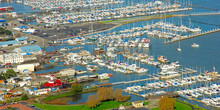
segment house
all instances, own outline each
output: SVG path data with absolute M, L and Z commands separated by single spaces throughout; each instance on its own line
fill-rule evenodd
M 38 54 L 42 54 L 42 50 L 40 46 L 38 45 L 28 45 L 30 46 L 26 46 L 15 48 L 13 51 L 13 52 L 18 53 L 27 53 Z
M 11 40 L 11 41 L 0 42 L 0 47 L 6 47 L 11 46 L 15 46 L 19 45 L 19 42 L 15 40 Z
M 9 64 L 20 63 L 24 62 L 24 59 L 22 54 L 20 53 L 9 53 L 11 54 L 6 54 L 0 55 L 0 61 L 4 64 Z
M 143 107 L 143 102 L 141 101 L 139 102 L 132 102 L 132 106 L 136 108 L 140 108 Z
M 20 45 L 27 44 L 28 42 L 28 41 L 27 37 L 19 37 L 15 39 L 15 40 L 19 42 Z

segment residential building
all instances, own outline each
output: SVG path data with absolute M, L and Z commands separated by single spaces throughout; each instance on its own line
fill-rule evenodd
M 12 64 L 16 63 L 20 63 L 24 62 L 24 59 L 22 54 L 20 53 L 9 53 L 11 54 L 6 54 L 0 55 L 0 59 L 3 64 L 7 64 L 11 63 Z
M 141 101 L 139 102 L 132 102 L 132 106 L 136 108 L 140 108 L 143 107 L 143 102 Z

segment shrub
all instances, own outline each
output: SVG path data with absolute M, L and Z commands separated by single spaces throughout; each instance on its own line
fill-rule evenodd
M 29 98 L 27 94 L 24 94 L 21 98 L 21 100 L 28 100 Z

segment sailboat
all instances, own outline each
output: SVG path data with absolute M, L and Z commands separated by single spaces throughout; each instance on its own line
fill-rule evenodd
M 178 50 L 176 51 L 181 52 L 180 44 L 180 40 L 179 42 L 179 48 L 176 49 Z

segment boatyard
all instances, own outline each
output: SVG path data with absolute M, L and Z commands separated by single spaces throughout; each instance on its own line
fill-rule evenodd
M 219 1 L 211 0 L 203 0 L 199 1 L 187 0 L 79 0 L 3 0 L 0 4 L 0 74 L 0 109 L 29 109 L 64 110 L 68 109 L 75 110 L 83 109 L 81 110 L 96 109 L 100 110 L 109 109 L 149 109 L 154 110 L 158 109 L 165 110 L 192 110 L 196 109 L 207 110 L 218 110 L 220 106 L 219 102 L 220 98 L 220 79 L 219 40 L 220 21 L 219 18 Z

